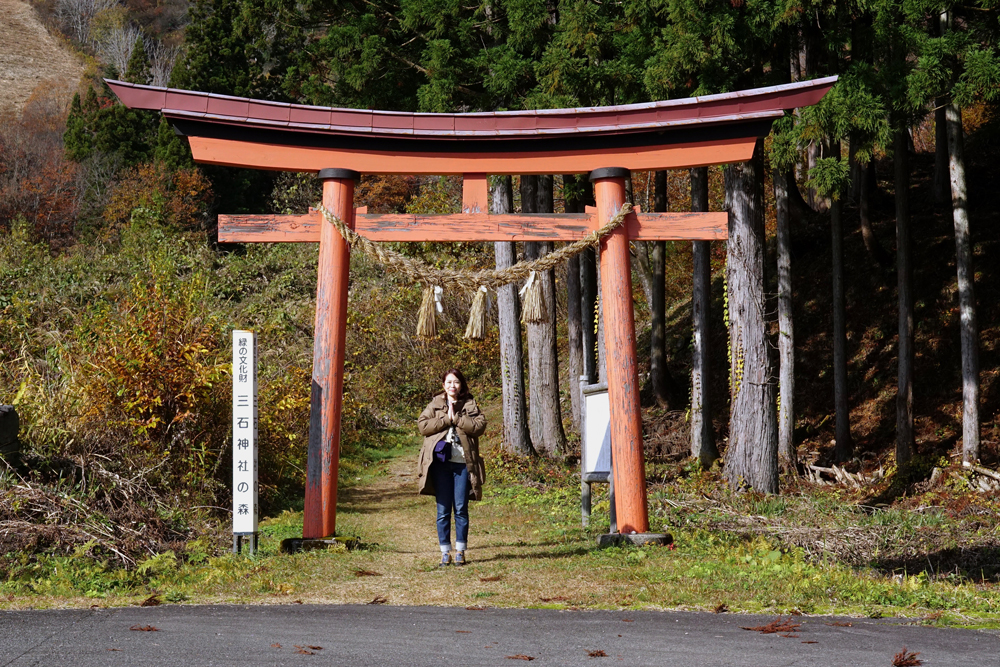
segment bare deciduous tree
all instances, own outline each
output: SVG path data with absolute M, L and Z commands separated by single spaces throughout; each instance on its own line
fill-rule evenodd
M 173 68 L 179 54 L 179 49 L 175 46 L 168 46 L 156 40 L 147 40 L 146 48 L 150 61 L 150 68 L 152 77 L 151 85 L 164 88 L 168 85 Z
M 123 76 L 126 70 L 137 40 L 142 38 L 142 33 L 137 27 L 129 25 L 114 28 L 107 33 L 98 45 L 98 49 L 103 59 L 115 68 L 119 76 Z
M 94 19 L 102 12 L 114 8 L 118 4 L 117 0 L 57 0 L 54 13 L 57 21 L 63 31 L 80 44 L 91 44 L 91 25 Z

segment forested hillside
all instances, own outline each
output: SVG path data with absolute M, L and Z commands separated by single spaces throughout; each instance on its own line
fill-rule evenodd
M 21 417 L 20 447 L 0 479 L 0 551 L 87 548 L 127 565 L 226 517 L 230 423 L 229 331 L 254 328 L 261 340 L 261 485 L 265 514 L 300 505 L 305 473 L 317 251 L 311 246 L 217 243 L 218 213 L 301 213 L 320 199 L 313 176 L 196 165 L 184 140 L 157 114 L 124 108 L 103 79 L 323 106 L 442 112 L 616 105 L 711 94 L 837 75 L 840 81 L 821 103 L 779 119 L 751 162 L 679 172 L 631 174 L 629 195 L 646 211 L 730 210 L 730 231 L 759 241 L 759 256 L 736 262 L 727 243 L 634 243 L 632 251 L 647 455 L 662 481 L 704 470 L 718 487 L 771 494 L 830 482 L 859 488 L 858 502 L 887 504 L 914 493 L 995 493 L 1000 480 L 968 466 L 995 471 L 1000 460 L 1000 308 L 1000 211 L 996 159 L 1000 151 L 1000 7 L 994 2 L 751 0 L 715 3 L 680 0 L 531 2 L 211 0 L 48 0 L 34 4 L 50 31 L 92 64 L 69 105 L 44 83 L 0 121 L 0 404 L 15 404 Z M 513 305 L 491 310 L 484 340 L 463 338 L 472 294 L 446 293 L 435 339 L 416 336 L 421 290 L 359 253 L 352 258 L 342 478 L 378 459 L 393 429 L 409 429 L 448 365 L 464 368 L 494 424 L 486 444 L 508 452 L 572 462 L 579 453 L 577 390 L 596 304 L 585 288 L 585 258 L 548 276 L 550 321 L 521 327 Z M 460 179 L 365 175 L 355 197 L 372 212 L 446 213 L 461 210 Z M 493 179 L 494 210 L 506 190 L 515 212 L 580 211 L 593 193 L 585 178 L 557 175 Z M 536 244 L 395 244 L 394 250 L 438 266 L 484 269 L 551 251 Z M 501 370 L 501 356 L 527 379 L 524 430 L 499 425 L 516 389 Z M 523 359 L 502 351 L 498 326 L 506 323 L 524 336 Z M 556 363 L 560 381 L 546 396 L 540 368 Z M 730 289 L 756 280 L 759 296 Z

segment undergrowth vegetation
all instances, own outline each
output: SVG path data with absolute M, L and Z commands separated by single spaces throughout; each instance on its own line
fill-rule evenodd
M 0 552 L 15 551 L 86 554 L 129 569 L 208 530 L 221 549 L 229 504 L 231 395 L 229 333 L 235 328 L 253 328 L 259 335 L 260 495 L 264 515 L 301 504 L 304 483 L 312 358 L 316 248 L 307 246 L 260 245 L 221 251 L 208 246 L 204 231 L 191 231 L 202 181 L 177 171 L 168 176 L 149 166 L 127 172 L 113 191 L 106 219 L 88 241 L 54 254 L 24 220 L 15 220 L 9 234 L 0 235 L 0 403 L 14 404 L 20 414 L 22 453 L 5 472 L 0 500 Z M 412 337 L 420 289 L 395 283 L 359 254 L 353 260 L 342 444 L 344 476 L 378 458 L 387 428 L 407 420 L 436 388 L 440 357 L 461 365 L 476 380 L 491 375 L 497 352 L 496 339 L 467 343 L 451 332 L 428 344 Z M 468 303 L 457 300 L 442 315 L 449 331 L 457 331 Z
M 383 447 L 364 464 L 354 458 L 358 486 L 349 487 L 338 515 L 338 533 L 361 537 L 362 548 L 348 551 L 343 546 L 291 555 L 277 551 L 282 538 L 301 536 L 302 512 L 286 510 L 263 522 L 260 550 L 252 557 L 221 553 L 211 538 L 194 539 L 141 559 L 133 569 L 120 568 L 105 560 L 85 557 L 92 545 L 84 544 L 64 554 L 34 556 L 21 552 L 0 556 L 5 577 L 0 586 L 0 605 L 84 603 L 106 605 L 194 602 L 289 603 L 320 600 L 364 603 L 377 596 L 396 604 L 454 604 L 569 609 L 680 609 L 781 614 L 819 613 L 879 617 L 908 617 L 927 624 L 995 627 L 1000 606 L 995 573 L 939 572 L 929 568 L 851 563 L 839 549 L 837 532 L 844 529 L 863 544 L 865 535 L 882 537 L 885 545 L 902 536 L 933 530 L 961 530 L 961 518 L 917 508 L 888 508 L 866 513 L 852 508 L 835 494 L 791 493 L 780 498 L 718 492 L 717 472 L 694 470 L 651 489 L 652 525 L 672 533 L 673 546 L 596 548 L 595 536 L 607 531 L 607 487 L 597 486 L 591 527 L 581 528 L 577 490 L 580 482 L 573 465 L 560 462 L 519 459 L 492 449 L 488 456 L 492 475 L 483 501 L 472 507 L 475 530 L 470 565 L 442 577 L 433 563 L 433 501 L 403 502 L 392 481 L 416 453 L 412 434 L 404 429 L 388 432 Z M 826 527 L 822 538 L 796 545 L 788 527 L 805 524 Z M 407 533 L 425 531 L 430 539 L 422 556 L 399 532 L 405 524 Z M 411 481 L 398 488 L 405 498 L 417 500 Z M 372 511 L 393 513 L 395 518 L 380 526 Z

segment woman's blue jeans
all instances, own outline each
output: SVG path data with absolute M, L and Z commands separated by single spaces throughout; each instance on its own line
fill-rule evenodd
M 453 462 L 440 463 L 436 461 L 431 464 L 430 472 L 434 483 L 437 506 L 437 530 L 440 545 L 451 545 L 450 533 L 451 515 L 454 509 L 456 534 L 456 542 L 467 543 L 469 520 L 468 510 L 469 476 L 466 464 Z

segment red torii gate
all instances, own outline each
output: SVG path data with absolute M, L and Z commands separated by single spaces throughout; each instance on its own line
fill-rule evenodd
M 362 236 L 377 241 L 571 241 L 580 239 L 612 220 L 625 202 L 625 180 L 631 170 L 664 170 L 750 160 L 757 139 L 768 133 L 772 122 L 787 110 L 814 104 L 835 84 L 836 76 L 806 82 L 686 99 L 610 107 L 455 114 L 423 114 L 307 106 L 108 81 L 110 87 L 127 107 L 160 111 L 189 142 L 196 162 L 251 168 L 317 173 L 323 184 L 323 206 Z M 316 212 L 295 216 L 219 216 L 220 242 L 320 242 L 310 424 L 303 537 L 309 539 L 334 536 L 350 250 L 344 238 Z M 710 240 L 727 238 L 727 213 L 637 213 L 601 240 L 600 251 L 617 518 L 622 534 L 649 531 L 629 257 L 629 240 Z M 464 177 L 462 215 L 371 215 L 353 205 L 354 184 L 361 174 L 458 174 Z M 596 206 L 583 214 L 487 215 L 487 174 L 575 174 L 588 173 L 595 184 Z

